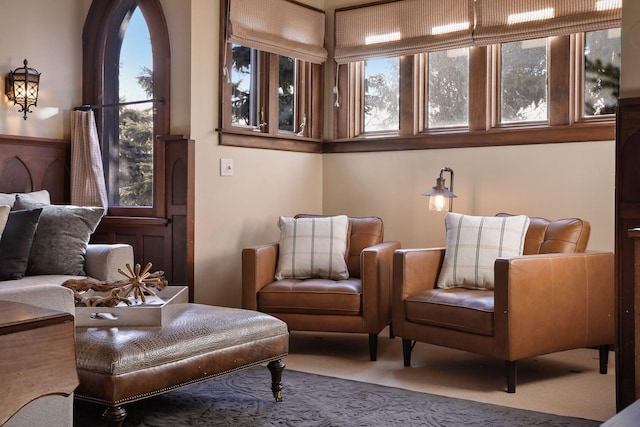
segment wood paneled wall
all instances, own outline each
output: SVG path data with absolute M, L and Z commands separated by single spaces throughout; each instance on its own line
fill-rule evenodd
M 640 267 L 640 256 L 637 263 L 634 251 L 634 233 L 629 231 L 640 227 L 640 98 L 620 99 L 617 117 L 616 148 L 616 194 L 615 213 L 616 223 L 615 227 L 616 237 L 615 249 L 616 255 L 617 346 L 616 359 L 616 382 L 617 410 L 620 411 L 640 397 L 638 380 L 636 347 L 637 335 L 640 331 L 636 329 L 636 308 L 634 302 L 640 294 L 640 283 L 634 279 L 639 272 L 635 270 Z

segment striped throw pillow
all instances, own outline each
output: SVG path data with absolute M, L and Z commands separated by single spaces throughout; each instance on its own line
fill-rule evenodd
M 297 279 L 320 278 L 338 280 L 348 279 L 349 275 L 345 259 L 347 244 L 348 217 L 344 215 L 337 216 L 304 218 L 279 217 L 280 234 L 278 267 L 275 276 L 276 280 L 291 278 Z
M 494 265 L 496 258 L 522 255 L 526 233 L 530 222 L 529 216 L 519 215 L 507 217 L 493 217 L 473 216 L 454 213 L 450 213 L 445 217 L 446 231 L 446 247 L 444 260 L 437 286 L 441 288 L 463 287 L 474 289 L 494 289 Z

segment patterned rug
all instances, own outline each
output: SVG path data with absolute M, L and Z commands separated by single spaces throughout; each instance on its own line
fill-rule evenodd
M 266 367 L 254 367 L 126 405 L 128 413 L 124 426 L 154 427 L 211 426 L 293 426 L 297 427 L 406 426 L 489 426 L 493 427 L 544 426 L 599 426 L 597 421 L 548 414 L 493 405 L 353 381 L 287 370 L 283 374 L 283 402 L 275 403 L 270 390 L 270 375 Z M 76 401 L 74 418 L 76 427 L 95 427 L 104 425 L 101 419 L 102 408 L 98 405 Z

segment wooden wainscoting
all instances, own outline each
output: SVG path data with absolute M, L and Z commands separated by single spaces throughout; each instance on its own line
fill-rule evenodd
M 70 176 L 69 172 L 70 156 L 70 142 L 65 140 L 27 137 L 8 135 L 0 135 L 0 192 L 7 193 L 36 191 L 45 189 L 49 191 L 52 203 L 67 203 L 70 199 Z

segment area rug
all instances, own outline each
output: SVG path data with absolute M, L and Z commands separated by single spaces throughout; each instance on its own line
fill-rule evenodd
M 276 403 L 270 391 L 270 376 L 266 367 L 258 366 L 192 385 L 141 401 L 125 405 L 128 414 L 123 426 L 134 427 L 231 426 L 235 427 L 252 426 L 340 427 L 363 426 L 486 426 L 497 427 L 562 426 L 583 427 L 600 425 L 597 421 L 561 416 L 488 404 L 389 387 L 288 370 L 283 372 L 283 402 Z M 95 427 L 103 425 L 100 405 L 75 401 L 75 427 Z

